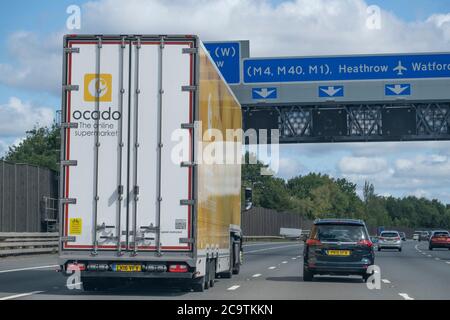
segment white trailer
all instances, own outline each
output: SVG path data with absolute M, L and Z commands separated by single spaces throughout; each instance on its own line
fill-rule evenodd
M 206 178 L 200 181 L 211 170 L 211 166 L 197 165 L 195 160 L 197 137 L 195 122 L 200 121 L 211 124 L 218 114 L 230 113 L 231 120 L 214 124 L 221 129 L 242 127 L 240 106 L 198 38 L 194 36 L 105 36 L 77 35 L 64 37 L 63 95 L 62 102 L 60 209 L 60 264 L 66 275 L 79 269 L 85 290 L 108 286 L 108 279 L 115 278 L 133 279 L 150 278 L 184 279 L 198 291 L 209 287 L 217 275 L 230 276 L 239 269 L 241 244 L 240 215 L 240 165 L 215 170 L 216 181 Z M 180 161 L 174 161 L 173 151 L 179 143 L 174 137 L 174 132 L 181 131 L 188 139 L 188 152 L 182 153 Z M 221 92 L 215 102 L 215 108 L 211 108 L 211 95 Z M 213 209 L 216 217 L 206 219 Z

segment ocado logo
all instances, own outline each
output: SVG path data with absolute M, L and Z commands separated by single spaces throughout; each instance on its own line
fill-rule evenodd
M 112 74 L 99 74 L 97 77 L 97 74 L 86 74 L 84 78 L 84 100 L 88 102 L 94 102 L 98 100 L 100 102 L 112 102 Z

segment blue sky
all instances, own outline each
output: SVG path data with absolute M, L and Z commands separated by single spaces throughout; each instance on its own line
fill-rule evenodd
M 36 122 L 45 124 L 50 121 L 60 104 L 59 90 L 60 82 L 62 34 L 74 32 L 65 29 L 67 16 L 66 10 L 69 5 L 80 5 L 82 9 L 82 27 L 79 33 L 198 33 L 202 39 L 217 40 L 250 39 L 251 53 L 255 56 L 341 54 L 360 53 L 434 51 L 450 51 L 450 0 L 300 0 L 284 3 L 280 0 L 253 1 L 203 0 L 132 0 L 128 1 L 112 0 L 93 0 L 87 5 L 87 1 L 65 0 L 17 0 L 3 2 L 0 14 L 0 141 L 0 156 L 10 144 L 19 141 Z M 450 182 L 450 143 L 407 144 L 392 144 L 288 145 L 282 146 L 280 155 L 282 166 L 278 175 L 284 178 L 313 171 L 325 172 L 337 177 L 346 177 L 361 185 L 365 179 L 373 181 L 379 193 L 400 196 L 412 194 L 434 197 L 450 203 L 450 193 L 447 189 Z M 367 5 L 379 5 L 383 12 L 382 30 L 370 32 L 363 28 Z M 415 168 L 429 172 L 433 178 L 424 177 Z M 189 19 L 180 19 L 179 12 L 185 12 Z M 409 173 L 404 169 L 412 167 Z

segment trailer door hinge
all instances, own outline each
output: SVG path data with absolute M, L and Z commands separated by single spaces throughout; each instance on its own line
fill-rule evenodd
M 77 85 L 65 85 L 63 86 L 64 90 L 69 91 L 77 91 L 79 90 L 79 86 Z
M 184 168 L 191 168 L 196 166 L 196 164 L 192 162 L 181 162 L 180 166 Z
M 60 200 L 61 204 L 76 204 L 77 202 L 78 201 L 74 198 L 61 198 Z
M 195 204 L 195 200 L 180 200 L 180 205 L 185 206 L 194 206 Z
M 196 91 L 197 90 L 197 86 L 193 86 L 189 85 L 191 86 L 182 86 L 182 90 L 183 92 L 187 92 Z
M 80 53 L 80 48 L 64 48 L 64 52 L 67 53 Z
M 183 54 L 196 54 L 198 53 L 198 49 L 196 48 L 183 48 L 182 51 Z
M 74 122 L 69 122 L 71 123 L 66 122 L 62 122 L 64 123 L 61 123 L 61 127 L 64 128 L 70 128 L 77 129 L 78 127 L 78 123 Z
M 76 242 L 76 237 L 74 236 L 68 236 L 66 237 L 60 237 L 60 241 L 63 242 Z
M 192 238 L 179 238 L 179 243 L 182 244 L 192 244 L 194 243 L 194 239 Z
M 65 161 L 61 161 L 60 164 L 62 166 L 77 166 L 78 164 L 77 160 L 63 160 Z
M 195 128 L 195 124 L 193 123 L 183 123 L 182 125 L 181 123 L 181 128 L 184 129 L 193 129 Z

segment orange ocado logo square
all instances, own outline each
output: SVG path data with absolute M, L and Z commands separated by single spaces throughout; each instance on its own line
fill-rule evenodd
M 97 91 L 98 93 L 98 100 L 101 102 L 112 102 L 112 74 L 85 74 L 84 81 L 84 100 L 88 102 L 96 102 Z

